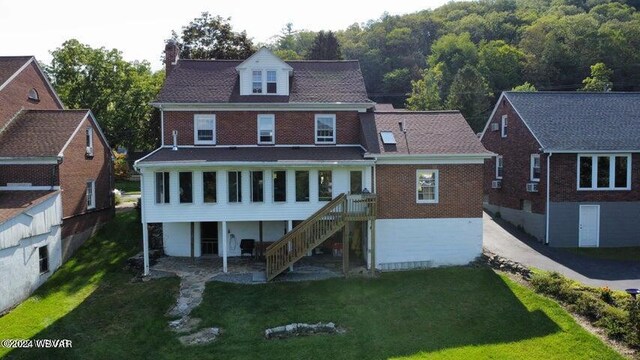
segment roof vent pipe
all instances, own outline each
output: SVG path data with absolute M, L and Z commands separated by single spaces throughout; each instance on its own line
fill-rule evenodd
M 173 136 L 173 145 L 172 149 L 173 151 L 177 151 L 178 149 L 177 140 L 178 132 L 177 130 L 173 130 L 172 134 Z

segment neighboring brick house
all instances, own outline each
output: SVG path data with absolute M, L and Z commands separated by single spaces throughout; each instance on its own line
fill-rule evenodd
M 386 269 L 468 263 L 482 252 L 482 164 L 489 155 L 458 112 L 410 113 L 381 107 L 385 112 L 374 112 L 375 104 L 368 99 L 358 61 L 283 61 L 264 47 L 246 60 L 178 60 L 176 44 L 168 43 L 166 50 L 167 79 L 154 104 L 161 112 L 162 146 L 135 164 L 142 176 L 142 215 L 146 274 L 148 270 L 148 223 L 162 223 L 164 252 L 171 256 L 221 255 L 226 272 L 228 256 L 240 256 L 250 242 L 266 243 L 267 278 L 272 278 L 318 246 L 342 234 L 344 258 L 351 254 L 370 268 Z M 253 251 L 261 253 L 264 247 L 259 246 Z
M 490 211 L 500 213 L 503 218 L 523 228 L 528 233 L 552 246 L 563 247 L 609 247 L 640 246 L 640 97 L 639 93 L 533 92 L 504 92 L 500 97 L 482 134 L 481 141 L 486 148 L 497 155 L 485 164 L 485 207 Z
M 62 103 L 33 57 L 0 57 L 0 275 L 4 278 L 0 285 L 0 311 L 12 306 L 26 297 L 55 271 L 98 227 L 113 216 L 111 151 L 95 119 L 89 110 L 64 110 Z

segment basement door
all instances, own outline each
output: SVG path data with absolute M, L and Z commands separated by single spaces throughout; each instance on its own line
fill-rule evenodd
M 579 216 L 579 247 L 598 247 L 599 245 L 600 210 L 600 205 L 580 205 Z

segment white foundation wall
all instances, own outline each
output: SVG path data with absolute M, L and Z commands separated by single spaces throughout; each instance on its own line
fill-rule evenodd
M 190 223 L 186 222 L 178 223 L 163 223 L 163 242 L 165 255 L 172 256 L 191 257 L 191 234 Z M 235 222 L 227 222 L 227 228 L 228 232 L 227 239 L 227 252 L 228 256 L 241 256 L 240 243 L 242 239 L 254 239 L 258 244 L 260 237 L 259 222 L 255 221 L 239 221 Z M 263 236 L 263 242 L 273 242 L 279 239 L 284 235 L 287 224 L 287 221 L 264 221 L 262 224 Z M 194 256 L 197 257 L 201 256 L 201 230 L 199 222 L 194 222 Z M 218 222 L 218 255 L 222 256 L 223 252 L 222 243 L 223 245 L 222 223 Z
M 483 235 L 482 218 L 447 218 L 445 219 L 384 219 L 376 220 L 376 268 L 383 270 L 403 269 L 449 265 L 466 265 L 482 254 L 482 243 Z
M 62 262 L 61 233 L 61 229 L 59 225 L 50 227 L 49 232 L 20 240 L 18 246 L 11 247 L 0 250 L 0 312 L 1 312 L 17 304 L 25 299 L 49 278 L 54 271 L 59 268 Z M 38 248 L 48 244 L 49 268 L 49 272 L 40 275 L 39 252 Z

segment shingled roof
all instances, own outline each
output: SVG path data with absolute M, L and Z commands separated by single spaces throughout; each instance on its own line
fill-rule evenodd
M 33 58 L 30 56 L 2 56 L 0 59 L 0 87 L 23 66 Z
M 196 162 L 247 162 L 300 163 L 306 164 L 310 162 L 364 161 L 362 148 L 358 146 L 348 147 L 306 147 L 292 146 L 290 147 L 257 147 L 219 148 L 204 147 L 188 148 L 180 148 L 176 152 L 170 148 L 163 148 L 140 160 L 139 164 L 145 164 L 157 162 L 188 162 L 192 164 Z
M 369 154 L 400 155 L 443 155 L 464 154 L 469 155 L 474 154 L 487 155 L 491 154 L 482 145 L 459 111 L 428 111 L 424 112 L 398 111 L 396 112 L 378 112 L 361 114 L 360 117 L 363 139 Z M 384 131 L 392 132 L 397 144 L 382 144 L 380 132 Z M 400 123 L 404 122 L 405 134 L 401 129 Z
M 363 78 L 358 61 L 286 61 L 293 69 L 293 75 L 290 79 L 290 96 L 266 95 L 262 96 L 239 96 L 239 76 L 235 68 L 243 62 L 242 60 L 179 60 L 164 83 L 155 103 L 186 103 L 191 104 L 214 103 L 256 103 L 260 102 L 273 103 L 373 103 L 368 99 Z
M 544 149 L 548 151 L 625 151 L 640 150 L 640 93 L 602 92 L 598 93 L 578 92 L 506 92 L 502 94 L 509 101 Z
M 80 124 L 89 114 L 89 110 L 28 110 L 20 113 L 0 134 L 0 157 L 55 157 L 62 151 L 65 145 Z

